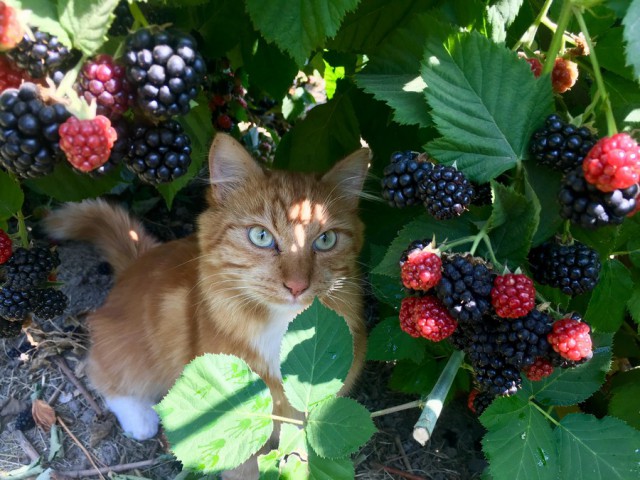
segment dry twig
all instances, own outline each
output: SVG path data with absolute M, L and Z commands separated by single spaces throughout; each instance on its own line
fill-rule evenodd
M 137 462 L 104 467 L 102 468 L 91 469 L 72 471 L 62 472 L 56 471 L 55 474 L 60 477 L 77 478 L 99 474 L 101 475 L 111 472 L 117 473 L 136 469 L 155 466 L 156 464 L 160 463 L 162 459 L 158 458 Z
M 29 458 L 31 462 L 33 462 L 40 458 L 40 455 L 33 446 L 23 433 L 23 432 L 19 430 L 14 430 L 14 436 L 22 449 Z
M 55 363 L 59 366 L 61 370 L 83 395 L 94 410 L 98 416 L 102 416 L 104 412 L 97 403 L 93 397 L 88 391 L 82 383 L 75 375 L 67 365 L 65 360 L 61 357 L 54 358 Z
M 382 469 L 387 472 L 391 474 L 400 476 L 408 480 L 428 480 L 423 477 L 419 476 L 391 467 L 387 466 L 377 463 L 373 463 L 374 467 Z
M 106 480 L 100 470 L 95 463 L 92 456 L 88 451 L 80 442 L 77 438 L 70 430 L 61 418 L 57 417 L 58 423 L 62 426 L 65 431 L 71 438 L 81 450 L 85 455 L 91 464 L 98 473 L 102 479 L 102 480 Z

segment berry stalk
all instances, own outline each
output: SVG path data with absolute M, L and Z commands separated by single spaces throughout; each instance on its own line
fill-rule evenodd
M 21 244 L 25 248 L 29 248 L 29 243 L 28 234 L 25 222 L 25 219 L 21 209 L 17 212 L 16 216 L 18 224 L 18 232 Z
M 129 6 L 131 13 L 134 18 L 135 22 L 139 24 L 140 26 L 144 28 L 149 26 L 149 24 L 143 13 L 139 7 L 136 2 L 129 2 Z
M 414 430 L 413 435 L 414 439 L 424 446 L 431 436 L 443 407 L 445 398 L 462 363 L 465 353 L 460 350 L 456 350 L 451 356 L 436 383 L 426 399 L 424 408 L 417 422 L 414 426 Z
M 550 7 L 554 0 L 546 0 L 533 22 L 522 36 L 516 43 L 512 49 L 513 51 L 517 51 L 523 43 L 529 50 L 534 40 L 538 29 L 544 18 L 546 18 L 548 11 Z
M 573 8 L 573 13 L 577 20 L 582 32 L 585 36 L 585 40 L 589 49 L 589 56 L 593 69 L 593 74 L 595 78 L 598 91 L 604 104 L 604 108 L 607 122 L 608 137 L 618 133 L 616 123 L 613 114 L 609 97 L 601 72 L 595 51 L 585 20 L 579 7 Z
M 568 0 L 563 2 L 557 23 L 555 32 L 548 49 L 546 59 L 542 71 L 542 75 L 551 73 L 555 64 L 556 57 L 557 57 L 563 43 L 565 31 L 572 15 L 572 6 L 571 1 Z

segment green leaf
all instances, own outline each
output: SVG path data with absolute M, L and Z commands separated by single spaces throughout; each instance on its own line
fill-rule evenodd
M 314 407 L 309 413 L 306 429 L 308 443 L 319 456 L 327 458 L 340 458 L 353 453 L 371 437 L 376 430 L 368 410 L 353 399 L 342 397 L 337 397 L 326 400 Z
M 325 65 L 324 74 L 323 78 L 325 82 L 325 91 L 328 99 L 330 100 L 334 96 L 336 89 L 337 85 L 337 81 L 345 77 L 345 66 L 338 66 L 334 67 L 324 60 Z
M 523 3 L 523 0 L 497 0 L 487 7 L 487 18 L 490 28 L 490 37 L 492 41 L 497 43 L 505 41 L 507 29 L 515 19 L 518 14 Z
M 258 467 L 260 474 L 260 479 L 265 480 L 277 480 L 280 478 L 279 471 L 279 464 L 282 457 L 279 451 L 273 450 L 268 453 L 263 455 L 258 455 Z
M 398 317 L 396 316 L 384 320 L 375 326 L 369 335 L 367 350 L 367 360 L 390 361 L 405 359 L 410 359 L 419 364 L 424 357 L 424 340 L 412 337 L 400 328 Z
M 535 397 L 535 400 L 545 405 L 573 405 L 584 401 L 600 388 L 604 381 L 610 366 L 612 355 L 611 349 L 612 341 L 612 336 L 608 334 L 592 334 L 592 340 L 594 344 L 594 353 L 592 359 L 577 367 L 564 369 L 556 368 L 552 375 L 536 382 L 532 382 L 523 376 L 522 394 Z
M 73 46 L 88 56 L 95 53 L 107 39 L 107 33 L 114 17 L 113 12 L 118 4 L 119 0 L 58 0 L 58 11 L 61 25 L 72 35 Z
M 634 70 L 636 79 L 640 79 L 640 38 L 637 33 L 640 29 L 640 0 L 633 0 L 630 5 L 622 22 L 624 27 L 624 33 L 623 35 L 626 42 L 625 50 L 627 59 L 627 64 L 632 66 Z
M 598 282 L 591 295 L 588 307 L 584 316 L 585 320 L 595 329 L 602 332 L 616 332 L 624 320 L 626 303 L 630 297 L 634 286 L 630 271 L 617 259 L 609 259 L 603 263 Z
M 533 132 L 553 109 L 553 99 L 550 82 L 543 78 L 536 80 L 527 63 L 519 60 L 516 54 L 476 33 L 472 32 L 451 38 L 445 45 L 432 40 L 428 42 L 422 72 L 423 77 L 428 86 L 426 93 L 436 127 L 443 137 L 426 144 L 427 151 L 441 163 L 454 164 L 472 180 L 483 183 L 514 167 L 528 155 L 528 145 Z
M 251 53 L 243 54 L 244 65 L 251 80 L 252 86 L 259 86 L 275 99 L 279 99 L 283 98 L 292 84 L 297 73 L 298 69 L 294 61 L 287 55 L 274 45 L 266 43 L 263 39 L 259 39 L 255 44 Z
M 167 184 L 158 185 L 157 190 L 164 199 L 168 209 L 170 209 L 177 193 L 183 188 L 199 173 L 203 163 L 208 159 L 209 148 L 213 137 L 213 127 L 210 118 L 211 114 L 206 100 L 202 94 L 198 99 L 198 105 L 192 108 L 187 115 L 180 117 L 179 121 L 191 142 L 191 163 L 186 174 Z
M 496 398 L 479 419 L 488 430 L 482 441 L 482 448 L 489 462 L 489 470 L 494 480 L 550 480 L 558 478 L 558 468 L 557 453 L 552 430 L 547 420 L 535 407 L 518 396 Z
M 28 22 L 30 26 L 39 28 L 42 31 L 49 33 L 58 37 L 59 41 L 68 47 L 71 47 L 71 40 L 68 33 L 62 26 L 58 20 L 58 13 L 56 7 L 56 2 L 49 0 L 8 0 L 8 4 L 20 10 L 27 10 L 31 11 Z
M 513 269 L 526 263 L 526 258 L 532 243 L 533 235 L 537 228 L 540 216 L 540 206 L 535 195 L 529 187 L 527 189 L 528 197 L 517 192 L 512 188 L 493 181 L 492 186 L 494 201 L 494 207 L 489 222 L 489 236 L 493 250 L 500 263 L 507 264 Z
M 205 354 L 190 362 L 169 392 L 155 408 L 160 417 L 173 452 L 187 469 L 205 472 L 214 472 L 235 468 L 259 450 L 267 441 L 273 429 L 272 412 L 272 398 L 264 381 L 257 376 L 242 359 L 233 356 L 220 354 Z
M 272 42 L 292 56 L 298 65 L 302 65 L 314 50 L 323 46 L 326 39 L 335 36 L 346 13 L 354 9 L 358 4 L 360 0 L 311 0 L 293 3 L 287 0 L 273 0 L 269 2 L 265 2 L 258 0 L 246 0 L 246 8 L 255 26 L 262 34 L 267 41 Z
M 279 443 L 278 449 L 283 455 L 287 455 L 293 452 L 303 453 L 308 451 L 307 450 L 305 430 L 291 423 L 282 423 L 281 425 Z
M 584 480 L 627 480 L 640 477 L 640 432 L 630 427 L 620 420 L 608 416 L 601 419 L 585 414 L 570 414 L 561 419 L 559 426 L 554 430 L 559 446 L 560 478 L 574 478 Z
M 206 10 L 202 11 L 203 22 L 198 29 L 203 41 L 199 46 L 200 52 L 207 58 L 221 58 L 239 44 L 250 45 L 257 41 L 257 34 L 254 30 L 250 19 L 244 8 L 244 3 L 236 0 L 218 0 L 208 4 Z
M 95 198 L 108 192 L 120 182 L 119 172 L 117 169 L 100 178 L 96 179 L 75 170 L 66 162 L 62 162 L 56 166 L 53 173 L 41 178 L 25 180 L 24 184 L 34 191 L 44 194 L 62 202 L 67 201 L 80 201 L 87 198 Z
M 625 51 L 619 47 L 624 43 L 623 38 L 624 33 L 622 27 L 612 27 L 603 35 L 599 36 L 594 48 L 601 67 L 630 80 L 634 79 L 633 69 L 626 63 Z
M 308 459 L 309 473 L 309 480 L 347 480 L 355 478 L 355 470 L 353 461 L 349 457 L 328 459 L 320 457 L 312 450 L 310 450 Z
M 612 390 L 611 395 L 611 399 L 609 403 L 608 413 L 624 421 L 628 424 L 636 429 L 640 430 L 640 411 L 637 405 L 640 394 L 640 384 L 634 383 Z
M 51 426 L 50 434 L 49 453 L 46 460 L 50 462 L 57 458 L 64 458 L 64 450 L 58 425 L 55 424 Z
M 395 365 L 389 384 L 392 389 L 400 392 L 414 394 L 426 394 L 431 391 L 440 375 L 442 368 L 431 356 L 426 356 L 420 364 L 412 360 L 400 360 Z
M 559 216 L 559 205 L 556 195 L 549 193 L 559 191 L 561 183 L 561 176 L 556 172 L 548 168 L 541 167 L 532 162 L 524 162 L 526 173 L 526 180 L 530 186 L 532 193 L 527 192 L 529 196 L 536 196 L 540 205 L 540 211 L 544 213 L 539 216 L 539 222 L 532 240 L 533 246 L 537 246 L 545 240 L 552 237 L 559 229 L 564 220 Z
M 338 93 L 327 103 L 314 107 L 307 115 L 305 119 L 298 123 L 287 133 L 283 137 L 276 152 L 275 167 L 307 172 L 312 171 L 325 171 L 338 160 L 360 147 L 360 138 L 358 122 L 350 100 L 346 95 Z
M 316 298 L 310 307 L 301 313 L 291 322 L 282 342 L 281 353 L 281 370 L 285 393 L 292 406 L 302 412 L 307 412 L 311 406 L 329 396 L 337 394 L 343 384 L 353 360 L 353 341 L 345 320 L 334 311 L 324 306 Z
M 448 239 L 450 240 L 457 239 L 467 236 L 474 235 L 478 229 L 463 216 L 453 219 L 445 221 L 439 221 L 426 214 L 406 224 L 391 243 L 383 260 L 371 271 L 375 274 L 380 274 L 397 278 L 400 283 L 400 272 L 399 261 L 402 253 L 412 241 L 421 239 L 430 241 L 434 234 L 438 245 Z
M 19 182 L 14 179 L 7 173 L 0 169 L 0 220 L 5 220 L 12 217 L 21 209 L 24 199 L 24 195 L 20 186 Z
M 626 306 L 632 319 L 638 324 L 640 325 L 640 285 L 635 285 L 627 302 Z

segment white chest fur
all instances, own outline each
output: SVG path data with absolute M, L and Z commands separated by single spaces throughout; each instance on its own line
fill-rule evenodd
M 283 337 L 287 330 L 289 324 L 302 309 L 300 306 L 283 306 L 281 307 L 272 307 L 271 319 L 261 332 L 252 339 L 252 345 L 261 355 L 266 362 L 269 373 L 274 377 L 280 379 L 280 351 Z

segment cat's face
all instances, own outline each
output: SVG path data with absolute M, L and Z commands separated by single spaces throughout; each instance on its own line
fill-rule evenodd
M 363 226 L 357 215 L 357 196 L 365 175 L 368 153 L 363 151 L 344 160 L 321 178 L 310 175 L 273 171 L 265 172 L 248 157 L 237 158 L 240 153 L 234 146 L 233 158 L 225 159 L 219 151 L 213 160 L 212 177 L 214 188 L 211 207 L 200 219 L 200 241 L 204 256 L 203 269 L 204 287 L 226 292 L 237 300 L 253 302 L 278 308 L 302 308 L 310 304 L 315 297 L 330 298 L 341 289 L 353 288 L 357 281 L 357 257 L 362 244 Z M 233 162 L 232 181 L 228 182 L 220 168 L 226 160 Z M 240 163 L 242 172 L 237 169 Z

